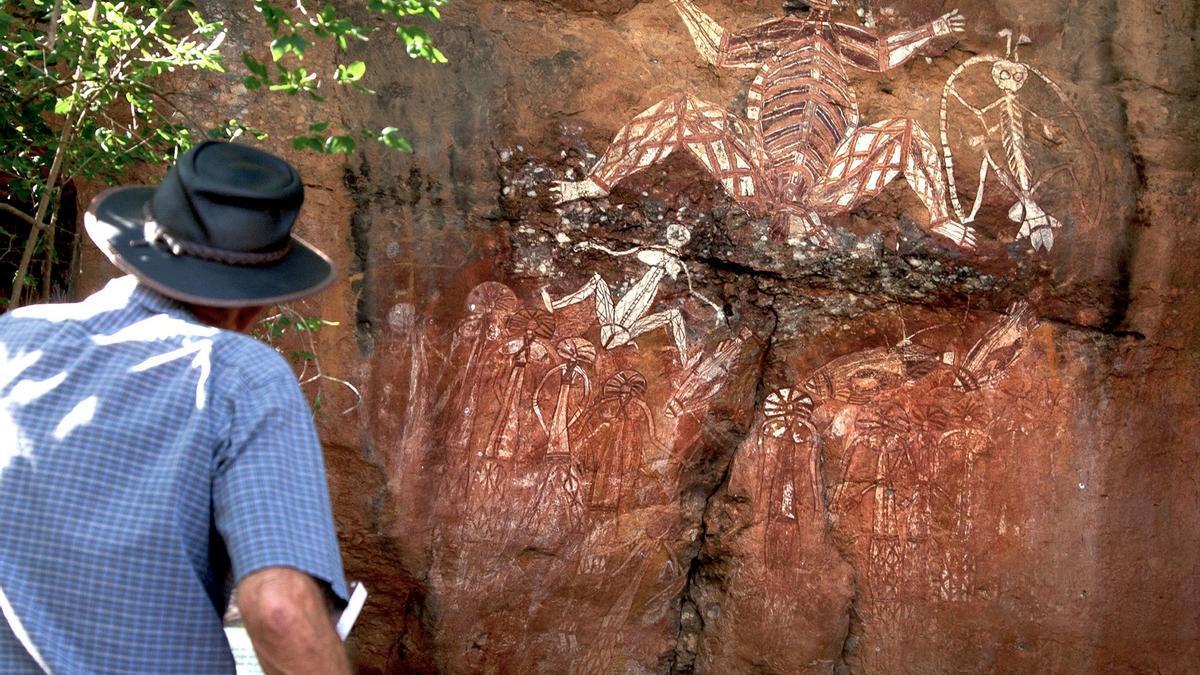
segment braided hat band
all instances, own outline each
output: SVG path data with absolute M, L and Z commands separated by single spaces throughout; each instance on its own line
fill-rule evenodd
M 144 231 L 144 239 L 141 243 L 148 245 L 162 244 L 175 256 L 187 256 L 219 263 L 238 266 L 260 266 L 280 261 L 290 253 L 293 243 L 291 239 L 286 240 L 283 248 L 275 251 L 261 252 L 245 252 L 231 251 L 177 238 L 168 233 L 154 218 L 150 204 L 148 201 L 143 209 L 145 218 Z

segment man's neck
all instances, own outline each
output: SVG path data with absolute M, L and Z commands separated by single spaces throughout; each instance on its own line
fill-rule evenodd
M 190 304 L 184 305 L 198 321 L 212 327 L 243 333 L 247 333 L 261 314 L 264 308 L 260 306 L 233 308 L 227 308 Z

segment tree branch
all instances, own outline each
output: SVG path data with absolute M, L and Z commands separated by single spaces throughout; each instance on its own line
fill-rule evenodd
M 52 11 L 48 36 L 47 41 L 47 51 L 54 51 L 57 38 L 58 26 L 60 22 L 61 18 L 62 0 L 55 0 Z
M 7 213 L 17 218 L 28 225 L 32 228 L 37 228 L 38 224 L 33 218 L 33 217 L 18 209 L 8 204 L 0 203 L 0 211 Z

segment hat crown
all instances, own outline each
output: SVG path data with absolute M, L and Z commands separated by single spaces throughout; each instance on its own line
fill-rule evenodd
M 289 245 L 292 228 L 304 199 L 303 184 L 297 172 L 284 160 L 250 147 L 228 142 L 208 141 L 192 148 L 179 159 L 156 190 L 149 204 L 150 214 L 156 227 L 176 240 L 236 253 L 254 253 L 280 251 Z

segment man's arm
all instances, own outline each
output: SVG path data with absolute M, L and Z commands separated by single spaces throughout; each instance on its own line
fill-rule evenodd
M 313 425 L 310 409 L 287 362 L 276 352 L 250 338 L 239 337 L 216 352 L 214 370 L 219 408 L 229 416 L 227 436 L 214 453 L 211 486 L 213 521 L 227 551 L 230 575 L 237 580 L 238 601 L 249 636 L 268 673 L 349 673 L 325 603 L 324 590 L 332 600 L 344 602 L 347 597 L 332 515 L 321 446 Z
M 833 28 L 842 53 L 852 64 L 865 70 L 884 71 L 901 65 L 914 56 L 917 51 L 934 38 L 965 30 L 965 20 L 956 9 L 930 23 L 914 30 L 896 32 L 885 36 L 879 36 L 862 28 L 845 24 L 834 24 Z
M 344 648 L 336 633 L 323 592 L 311 577 L 294 569 L 283 567 L 270 567 L 248 574 L 238 585 L 236 594 L 238 607 L 262 667 L 267 674 L 297 674 L 302 673 L 348 675 L 351 670 Z
M 618 251 L 598 243 L 584 240 L 575 245 L 573 249 L 577 251 L 592 250 L 598 250 L 611 256 L 618 257 L 635 254 L 643 249 L 640 247 L 634 247 L 624 251 Z

